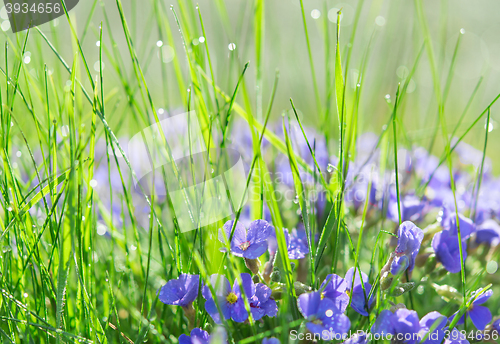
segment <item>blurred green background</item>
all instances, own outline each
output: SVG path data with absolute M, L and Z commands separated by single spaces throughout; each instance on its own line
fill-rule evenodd
M 391 109 L 387 104 L 386 94 L 394 98 L 398 82 L 406 77 L 423 45 L 423 38 L 412 1 L 364 1 L 355 39 L 351 48 L 347 45 L 353 33 L 357 1 L 342 2 L 307 0 L 304 5 L 321 103 L 325 104 L 328 87 L 333 81 L 336 17 L 337 10 L 342 7 L 341 42 L 344 60 L 348 49 L 352 49 L 352 57 L 346 75 L 348 94 L 351 98 L 364 56 L 368 59 L 361 81 L 363 87 L 359 107 L 361 130 L 379 132 L 389 117 Z M 452 131 L 480 77 L 484 78 L 458 133 L 462 133 L 496 95 L 500 88 L 500 39 L 499 2 L 491 1 L 424 1 L 425 12 L 443 88 L 460 31 L 464 32 L 457 52 L 456 63 L 445 111 L 449 127 L 448 132 Z M 292 97 L 306 124 L 319 125 L 319 119 L 302 20 L 299 0 L 265 1 L 265 25 L 262 70 L 262 94 L 265 107 L 271 91 L 276 68 L 281 73 L 273 114 L 276 119 L 283 110 L 290 109 L 288 98 Z M 145 77 L 156 106 L 167 109 L 185 108 L 174 69 L 174 62 L 178 62 L 185 80 L 188 80 L 187 62 L 180 35 L 168 2 L 138 2 L 124 1 L 124 10 Z M 245 62 L 251 61 L 244 80 L 256 110 L 256 71 L 254 3 L 250 1 L 217 1 L 199 1 L 217 84 L 227 93 L 231 94 Z M 77 26 L 78 37 L 83 38 L 85 23 L 90 22 L 82 44 L 91 72 L 98 76 L 98 29 L 101 21 L 105 21 L 103 32 L 104 49 L 111 54 L 113 44 L 120 52 L 127 79 L 134 85 L 132 66 L 115 2 L 107 0 L 101 2 L 81 1 L 70 13 Z M 402 114 L 406 131 L 413 143 L 427 147 L 437 125 L 437 109 L 428 57 L 425 50 L 409 88 Z M 104 56 L 105 93 L 111 96 L 106 103 L 107 108 L 115 109 L 110 119 L 111 128 L 116 130 L 118 122 L 129 122 L 117 131 L 118 137 L 134 133 L 134 114 L 130 110 L 120 79 L 109 61 L 109 56 Z M 36 30 L 32 28 L 24 61 L 34 80 L 42 81 L 44 63 L 54 74 L 55 83 L 65 84 L 69 77 Z M 76 47 L 71 44 L 71 32 L 65 16 L 38 27 L 48 37 L 67 62 L 71 63 Z M 191 28 L 187 47 L 205 55 L 205 50 L 199 39 L 203 34 L 194 11 L 181 11 L 196 6 L 191 0 L 172 4 L 179 14 L 181 23 Z M 478 148 L 482 145 L 484 129 L 483 119 L 464 140 Z M 2 39 L 17 43 L 17 38 L 8 27 L 6 12 L 1 10 Z M 500 142 L 494 130 L 487 151 L 492 154 Z M 434 153 L 439 156 L 443 147 L 438 134 Z M 492 130 L 498 129 L 494 105 L 492 109 Z M 103 8 L 112 31 L 108 33 Z M 5 55 L 0 53 L 0 64 L 5 65 Z M 166 37 L 168 24 L 173 40 Z M 332 116 L 332 127 L 337 126 L 336 116 Z M 494 169 L 498 171 L 499 167 L 495 162 Z M 89 89 L 88 80 L 83 83 Z M 163 46 L 157 47 L 161 39 Z

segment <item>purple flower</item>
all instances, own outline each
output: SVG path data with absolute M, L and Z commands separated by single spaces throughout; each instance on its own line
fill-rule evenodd
M 419 333 L 423 340 L 427 334 L 426 339 L 421 344 L 440 344 L 445 336 L 444 328 L 448 320 L 447 318 L 438 312 L 434 311 L 424 316 L 419 322 L 421 329 Z
M 447 338 L 444 342 L 444 344 L 469 344 L 469 342 L 466 337 L 466 334 L 459 332 L 455 327 L 451 332 Z
M 199 275 L 181 274 L 178 279 L 173 279 L 167 282 L 160 290 L 159 297 L 160 301 L 166 304 L 171 305 L 187 306 L 191 303 L 197 298 L 199 289 Z
M 475 299 L 472 304 L 466 312 L 466 314 L 472 321 L 474 325 L 478 330 L 483 331 L 486 326 L 492 319 L 492 315 L 490 311 L 487 307 L 481 305 L 488 301 L 488 299 L 492 296 L 493 292 L 492 290 L 488 290 Z M 465 314 L 458 320 L 457 325 L 463 324 L 465 319 Z M 471 298 L 473 298 L 482 291 L 482 288 L 472 293 Z M 458 311 L 450 317 L 450 322 L 458 315 Z
M 408 268 L 409 273 L 413 270 L 415 263 L 415 259 L 418 253 L 424 236 L 423 231 L 410 221 L 405 221 L 398 227 L 398 243 L 395 252 L 395 256 L 391 266 L 391 273 L 394 275 L 401 273 Z
M 452 273 L 456 273 L 461 271 L 460 253 L 459 240 L 458 236 L 450 234 L 450 231 L 442 231 L 437 233 L 434 237 L 432 241 L 432 246 L 436 254 L 437 260 L 443 264 L 444 268 L 448 271 Z M 465 240 L 463 240 L 462 245 L 463 260 L 467 259 L 467 246 Z
M 225 332 L 222 328 L 218 327 L 214 333 L 210 335 L 205 331 L 199 328 L 195 328 L 191 331 L 190 336 L 183 334 L 179 337 L 179 344 L 200 344 L 223 343 L 227 343 L 227 337 Z
M 264 316 L 275 317 L 278 311 L 277 305 L 275 300 L 271 298 L 271 289 L 262 283 L 258 283 L 254 286 L 252 286 L 248 289 L 253 290 L 255 287 L 255 294 L 251 296 L 247 294 L 246 296 L 249 298 L 250 309 L 254 320 L 259 320 Z M 249 281 L 253 284 L 252 280 Z
M 306 326 L 310 332 L 322 335 L 324 339 L 325 330 L 332 338 L 337 334 L 346 334 L 350 327 L 350 319 L 340 311 L 333 301 L 327 298 L 322 298 L 320 292 L 309 293 L 301 294 L 298 299 L 298 308 L 302 314 L 307 320 Z
M 492 325 L 493 329 L 497 331 L 498 332 L 500 332 L 500 319 L 497 319 Z
M 497 242 L 500 237 L 500 226 L 494 219 L 489 219 L 484 221 L 481 225 L 478 226 L 476 234 L 476 242 L 481 243 L 494 244 L 492 243 Z
M 327 276 L 321 285 L 321 289 L 324 287 L 322 295 L 324 298 L 328 298 L 334 302 L 341 312 L 345 312 L 351 296 L 351 307 L 357 312 L 362 315 L 367 316 L 369 315 L 367 311 L 371 306 L 374 300 L 373 295 L 368 301 L 368 296 L 371 290 L 371 286 L 368 282 L 368 277 L 365 273 L 361 272 L 363 283 L 362 283 L 359 274 L 354 268 L 350 268 L 346 273 L 345 278 L 343 279 L 337 275 L 333 274 Z M 354 285 L 353 282 L 353 276 L 354 280 Z
M 369 341 L 368 340 L 366 333 L 354 333 L 350 338 L 343 342 L 345 344 L 365 344 Z
M 279 339 L 278 339 L 274 337 L 269 337 L 271 338 L 264 338 L 262 342 L 262 344 L 280 344 L 280 343 Z
M 307 239 L 307 235 L 305 230 L 302 226 L 302 228 L 296 228 L 292 229 L 290 236 L 290 240 L 288 244 L 288 254 L 290 259 L 303 259 L 309 253 L 309 249 Z
M 179 344 L 209 344 L 210 337 L 208 333 L 208 332 L 205 331 L 199 328 L 195 328 L 191 331 L 190 336 L 183 334 L 179 337 Z
M 453 273 L 461 272 L 460 251 L 456 213 L 447 213 L 445 208 L 444 220 L 443 218 L 443 231 L 436 233 L 432 241 L 432 246 L 436 254 L 437 260 L 442 263 L 446 270 Z M 459 213 L 459 220 L 462 243 L 463 260 L 467 259 L 467 249 L 466 240 L 475 230 L 475 224 L 470 220 Z
M 415 311 L 402 308 L 393 313 L 389 310 L 383 310 L 379 315 L 375 323 L 372 327 L 371 332 L 374 334 L 378 334 L 385 337 L 388 335 L 392 335 L 394 340 L 403 343 L 414 344 L 419 342 L 418 335 L 421 328 L 419 321 L 418 315 Z
M 213 287 L 216 295 L 216 300 L 214 300 L 208 286 L 204 286 L 202 292 L 203 297 L 207 300 L 204 307 L 216 323 L 221 323 L 220 319 L 220 315 L 217 309 L 217 304 L 226 320 L 231 318 L 237 322 L 243 322 L 248 318 L 248 314 L 245 308 L 243 297 L 240 286 L 235 279 L 232 290 L 229 282 L 225 276 L 215 274 L 210 277 L 210 283 Z M 276 301 L 271 298 L 271 289 L 262 283 L 254 284 L 249 273 L 241 273 L 241 277 L 245 295 L 249 301 L 252 315 L 256 321 L 265 315 L 273 317 L 277 314 L 277 308 Z
M 427 204 L 414 194 L 408 194 L 401 198 L 401 217 L 402 221 L 416 221 L 423 215 L 423 211 L 426 205 Z M 389 201 L 387 214 L 388 218 L 397 223 L 399 223 L 399 217 L 397 197 L 395 194 L 391 194 Z
M 225 276 L 214 274 L 210 276 L 210 283 L 215 292 L 216 301 L 214 300 L 210 291 L 209 287 L 205 285 L 202 290 L 202 296 L 206 299 L 205 308 L 216 323 L 221 323 L 220 316 L 216 305 L 218 305 L 222 314 L 226 320 L 231 318 L 237 322 L 243 322 L 248 318 L 248 314 L 245 308 L 244 302 L 242 298 L 240 287 L 236 281 L 234 282 L 232 290 L 229 282 Z M 245 293 L 254 294 L 256 290 L 246 290 L 251 288 L 251 279 L 250 274 L 242 273 L 241 276 L 245 290 Z
M 240 223 L 236 224 L 230 245 L 231 251 L 235 256 L 242 257 L 249 259 L 256 259 L 266 252 L 268 246 L 267 239 L 272 231 L 274 233 L 274 227 L 264 220 L 256 220 L 251 222 L 248 230 Z M 224 224 L 223 229 L 219 231 L 219 240 L 224 243 L 229 240 L 234 220 L 230 220 Z
M 304 228 L 293 229 L 290 235 L 288 229 L 283 229 L 286 241 L 288 251 L 288 255 L 290 259 L 303 259 L 309 252 L 307 240 L 307 236 Z M 274 230 L 270 234 L 268 238 L 268 249 L 272 257 L 277 251 L 278 247 L 277 243 L 276 234 Z
M 472 233 L 476 231 L 475 225 L 472 220 L 466 217 L 459 213 L 458 215 L 460 228 L 460 232 L 462 240 L 469 238 Z M 454 235 L 458 235 L 458 229 L 456 221 L 457 216 L 455 212 L 451 213 L 443 219 L 443 226 L 444 230 L 448 230 Z

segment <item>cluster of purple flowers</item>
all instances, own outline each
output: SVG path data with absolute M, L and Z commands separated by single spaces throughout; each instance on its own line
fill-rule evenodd
M 445 273 L 459 273 L 471 245 L 496 245 L 500 240 L 500 226 L 495 218 L 500 212 L 500 201 L 490 204 L 484 201 L 481 191 L 473 211 L 470 205 L 469 218 L 464 215 L 466 204 L 472 204 L 472 197 L 466 191 L 471 178 L 461 170 L 453 172 L 458 191 L 455 196 L 451 190 L 451 178 L 447 168 L 439 165 L 439 159 L 429 155 L 423 149 L 401 150 L 400 181 L 405 191 L 398 195 L 392 176 L 388 174 L 382 177 L 371 174 L 366 178 L 368 171 L 372 170 L 379 154 L 374 137 L 365 134 L 359 138 L 360 148 L 347 173 L 345 202 L 355 214 L 367 200 L 369 216 L 379 213 L 398 225 L 393 235 L 398 238 L 391 243 L 393 249 L 376 279 L 361 271 L 359 266 L 349 268 L 343 277 L 329 273 L 317 289 L 299 283 L 302 287 L 296 287 L 298 311 L 302 314 L 308 333 L 321 335 L 321 339 L 332 340 L 347 334 L 351 328 L 351 321 L 347 314 L 357 314 L 364 321 L 370 321 L 371 333 L 395 338 L 392 342 L 432 344 L 436 343 L 457 344 L 469 343 L 468 339 L 456 329 L 468 318 L 480 332 L 489 329 L 500 331 L 500 320 L 493 321 L 492 313 L 483 305 L 494 292 L 478 290 L 472 294 L 467 308 L 448 317 L 436 311 L 431 312 L 420 319 L 416 311 L 401 304 L 396 305 L 383 297 L 378 299 L 376 309 L 379 314 L 374 318 L 376 293 L 386 293 L 387 297 L 397 297 L 413 289 L 415 283 L 410 280 L 415 267 L 429 262 L 440 263 L 439 270 Z M 160 290 L 159 299 L 166 304 L 182 306 L 188 318 L 200 287 L 204 301 L 204 310 L 217 325 L 231 320 L 237 323 L 247 322 L 250 318 L 256 321 L 277 315 L 280 296 L 274 291 L 284 287 L 274 265 L 279 249 L 277 235 L 285 237 L 288 259 L 301 260 L 307 257 L 316 237 L 309 236 L 300 222 L 291 230 L 274 227 L 268 217 L 250 222 L 245 212 L 239 222 L 227 221 L 219 231 L 218 237 L 222 245 L 221 251 L 243 259 L 251 273 L 239 273 L 233 277 L 232 285 L 225 275 L 213 274 L 202 282 L 198 275 L 181 274 L 178 279 L 171 280 Z M 188 335 L 179 336 L 179 343 L 211 343 L 213 335 L 195 327 Z M 477 163 L 474 159 L 467 159 L 471 147 L 459 145 L 457 150 L 463 163 Z M 298 140 L 293 142 L 301 156 L 310 156 L 309 149 L 305 142 Z M 369 335 L 359 335 L 346 339 L 345 343 L 369 343 Z M 420 186 L 426 185 L 424 195 L 410 188 L 410 180 L 416 177 Z M 322 168 L 331 159 L 320 151 L 316 156 Z M 261 343 L 272 344 L 280 343 L 277 338 L 265 338 Z M 269 258 L 261 272 L 260 258 L 267 253 Z M 282 172 L 288 169 L 278 162 L 275 169 Z M 491 176 L 485 176 L 485 184 L 493 183 Z M 435 223 L 425 227 L 434 214 Z M 313 167 L 312 158 L 304 160 Z M 356 197 L 348 198 L 350 189 Z M 318 138 L 320 148 L 325 143 Z

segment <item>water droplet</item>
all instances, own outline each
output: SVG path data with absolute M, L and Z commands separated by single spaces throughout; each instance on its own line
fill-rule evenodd
M 98 224 L 96 230 L 98 235 L 102 236 L 102 235 L 106 234 L 107 228 L 102 224 Z
M 328 164 L 327 171 L 330 173 L 332 173 L 336 168 L 334 165 L 330 164 Z
M 163 42 L 160 40 L 158 40 L 156 44 L 158 46 L 156 47 L 160 47 L 163 46 Z
M 390 94 L 386 94 L 385 97 L 386 100 L 389 100 L 391 98 Z
M 200 43 L 204 43 L 205 41 L 205 39 L 202 35 L 200 38 L 199 36 L 199 41 Z
M 487 263 L 487 265 L 486 270 L 488 274 L 493 274 L 497 272 L 498 268 L 498 263 L 495 261 L 491 261 Z
M 311 16 L 313 19 L 317 19 L 320 18 L 321 14 L 321 12 L 317 9 L 313 9 L 311 12 Z
M 299 199 L 298 195 L 296 195 L 293 201 L 296 205 L 297 204 L 299 203 Z
M 236 44 L 234 43 L 229 43 L 228 48 L 230 51 L 234 51 L 236 48 Z
M 4 247 L 3 245 L 2 251 L 3 253 L 10 252 L 12 250 L 11 246 L 7 245 L 5 245 Z
M 381 27 L 385 25 L 386 23 L 386 19 L 382 16 L 377 16 L 375 19 L 375 24 Z
M 465 29 L 463 28 L 460 29 L 460 34 L 465 34 Z

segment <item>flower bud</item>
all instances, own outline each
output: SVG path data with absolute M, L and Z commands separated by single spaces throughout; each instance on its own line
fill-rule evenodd
M 387 290 L 391 285 L 393 281 L 393 275 L 386 271 L 382 276 L 380 282 L 381 290 Z
M 259 275 L 253 275 L 252 277 L 252 281 L 255 283 L 259 283 L 260 282 L 260 278 Z
M 281 274 L 279 270 L 276 270 L 271 273 L 270 278 L 272 282 L 280 282 L 281 280 Z
M 402 287 L 404 290 L 404 292 L 407 292 L 413 290 L 415 286 L 415 282 L 406 282 L 408 283 L 403 283 L 398 286 Z
M 446 302 L 453 301 L 461 305 L 463 302 L 463 296 L 456 289 L 452 287 L 447 285 L 443 285 L 441 286 L 434 283 L 433 282 L 432 286 L 436 291 Z
M 260 262 L 258 259 L 251 259 L 245 258 L 245 263 L 248 269 L 254 274 L 259 274 Z
M 403 288 L 399 286 L 396 286 L 392 292 L 390 294 L 391 296 L 396 297 L 400 296 L 405 292 Z
M 296 281 L 295 283 L 294 281 L 294 286 L 296 293 L 297 296 L 304 293 L 312 291 L 312 289 L 311 287 L 304 284 L 300 282 Z

